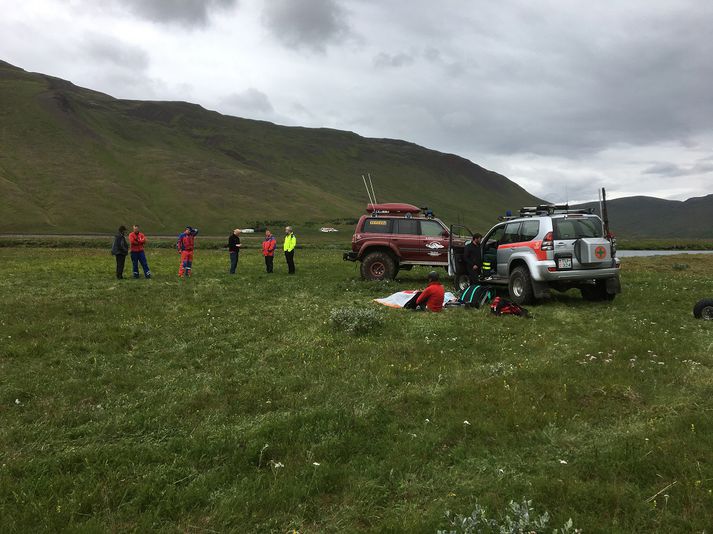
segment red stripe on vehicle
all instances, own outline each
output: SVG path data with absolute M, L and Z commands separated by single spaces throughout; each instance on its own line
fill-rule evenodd
M 547 252 L 540 249 L 541 248 L 542 241 L 529 241 L 527 242 L 523 242 L 504 244 L 499 246 L 498 249 L 514 248 L 519 247 L 526 247 L 532 249 L 535 253 L 538 260 L 547 260 Z

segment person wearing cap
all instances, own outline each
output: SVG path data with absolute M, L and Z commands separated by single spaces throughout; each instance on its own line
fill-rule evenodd
M 291 226 L 287 226 L 285 229 L 285 238 L 283 248 L 285 255 L 286 260 L 288 267 L 288 274 L 295 274 L 294 256 L 294 252 L 296 245 L 296 238 L 294 234 L 293 230 Z
M 481 276 L 482 260 L 481 242 L 482 236 L 478 233 L 474 233 L 471 240 L 465 245 L 464 250 L 463 259 L 466 265 L 467 273 L 471 284 L 475 284 Z
M 439 274 L 435 271 L 431 271 L 428 275 L 428 286 L 420 293 L 415 304 L 422 309 L 424 307 L 430 311 L 434 312 L 438 312 L 442 311 L 445 292 L 443 285 L 439 282 Z
M 188 225 L 178 237 L 176 244 L 177 249 L 181 257 L 181 261 L 178 273 L 179 277 L 190 277 L 192 268 L 193 254 L 195 246 L 195 237 L 199 230 Z
M 274 254 L 276 247 L 276 241 L 275 237 L 271 234 L 270 230 L 265 230 L 265 238 L 262 244 L 262 253 L 265 259 L 266 271 L 268 273 L 273 273 L 273 268 Z
M 123 279 L 123 274 L 126 256 L 128 255 L 129 250 L 129 246 L 125 236 L 127 228 L 122 224 L 118 229 L 118 231 L 114 238 L 111 253 L 116 257 L 116 279 Z
M 230 274 L 235 274 L 238 263 L 241 244 L 240 239 L 241 230 L 236 228 L 233 231 L 229 237 L 227 247 L 229 252 L 230 260 Z
M 147 240 L 144 234 L 140 232 L 139 225 L 133 225 L 132 231 L 129 235 L 130 249 L 133 271 L 133 278 L 138 279 L 139 277 L 138 264 L 141 264 L 145 278 L 151 278 L 151 273 L 146 258 L 144 248 Z

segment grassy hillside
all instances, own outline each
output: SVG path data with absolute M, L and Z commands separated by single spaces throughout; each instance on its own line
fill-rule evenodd
M 225 116 L 185 102 L 122 101 L 53 77 L 27 72 L 0 61 L 0 212 L 0 232 L 111 232 L 118 224 L 138 222 L 150 233 L 171 233 L 189 223 L 209 232 L 223 234 L 228 227 L 252 225 L 256 221 L 289 221 L 300 225 L 331 223 L 361 215 L 367 200 L 359 175 L 368 171 L 373 175 L 379 200 L 409 202 L 430 207 L 451 223 L 459 219 L 477 229 L 488 229 L 497 214 L 538 201 L 510 180 L 457 156 L 433 151 L 402 141 L 364 138 L 350 132 L 278 126 L 270 123 Z
M 713 194 L 708 196 L 693 198 L 683 201 L 674 201 L 644 196 L 628 197 L 608 201 L 608 208 L 612 231 L 618 236 L 622 236 L 630 240 L 643 237 L 657 238 L 671 240 L 709 239 L 713 237 Z M 583 206 L 595 208 L 598 214 L 598 203 L 590 203 Z
M 471 514 L 477 501 L 493 515 L 506 514 L 509 500 L 531 499 L 538 512 L 550 511 L 552 529 L 570 519 L 587 534 L 709 532 L 713 502 L 713 361 L 711 321 L 695 321 L 690 311 L 696 299 L 713 296 L 713 256 L 623 259 L 624 293 L 611 303 L 586 303 L 576 291 L 556 295 L 551 302 L 530 308 L 531 318 L 497 317 L 484 310 L 450 310 L 436 315 L 382 308 L 370 300 L 397 290 L 422 286 L 426 269 L 415 269 L 391 283 L 360 283 L 356 266 L 342 261 L 336 251 L 298 250 L 296 277 L 287 277 L 283 259 L 277 259 L 275 275 L 267 276 L 258 250 L 243 251 L 236 277 L 228 276 L 227 253 L 198 249 L 193 279 L 180 283 L 176 252 L 152 248 L 147 252 L 155 279 L 115 281 L 113 261 L 105 250 L 0 249 L 0 327 L 0 521 L 2 533 L 53 532 L 429 533 L 451 526 L 444 513 Z M 348 332 L 352 320 L 364 328 L 359 336 Z

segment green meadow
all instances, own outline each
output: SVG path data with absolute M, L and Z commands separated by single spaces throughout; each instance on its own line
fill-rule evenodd
M 427 270 L 404 271 L 394 283 L 367 283 L 359 280 L 357 264 L 343 262 L 338 248 L 306 248 L 296 251 L 297 275 L 290 278 L 279 255 L 274 275 L 266 274 L 256 246 L 242 252 L 237 276 L 229 276 L 227 254 L 219 250 L 197 250 L 192 280 L 178 280 L 178 254 L 164 247 L 146 251 L 155 278 L 117 281 L 108 249 L 0 247 L 0 531 L 5 532 L 417 532 L 458 531 L 444 514 L 470 514 L 478 504 L 495 517 L 505 517 L 510 501 L 530 500 L 537 513 L 550 513 L 549 532 L 569 520 L 584 532 L 709 532 L 713 521 L 713 324 L 692 318 L 693 302 L 713 295 L 713 257 L 704 255 L 623 259 L 623 293 L 611 303 L 587 303 L 574 290 L 530 309 L 531 318 L 495 317 L 485 310 L 449 310 L 439 315 L 387 309 L 371 301 L 394 291 L 422 286 Z

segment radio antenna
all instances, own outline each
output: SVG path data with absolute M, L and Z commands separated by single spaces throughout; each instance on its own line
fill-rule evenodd
M 376 198 L 370 173 L 368 173 L 369 183 L 371 187 L 372 196 L 374 200 L 374 203 L 376 203 Z
M 373 209 L 373 207 L 375 203 L 373 199 L 372 201 L 372 196 L 368 186 L 366 180 L 365 176 L 362 174 L 361 176 L 368 196 L 369 202 Z

